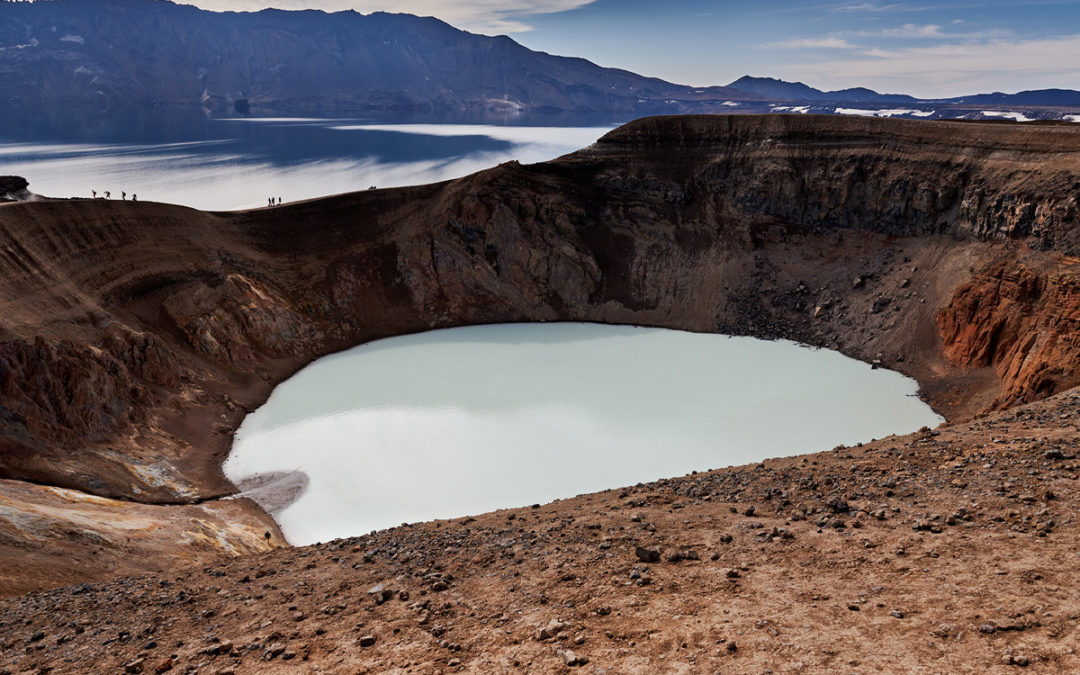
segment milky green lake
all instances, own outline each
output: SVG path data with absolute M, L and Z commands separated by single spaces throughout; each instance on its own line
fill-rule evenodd
M 454 517 L 531 504 L 688 473 L 826 449 L 937 425 L 943 420 L 918 398 L 914 380 L 831 352 L 790 343 L 648 328 L 571 323 L 463 327 L 381 340 L 317 360 L 275 389 L 267 403 L 244 420 L 224 469 L 235 483 L 262 474 L 302 472 L 309 482 L 299 499 L 274 514 L 291 543 L 304 544 L 356 535 L 402 523 Z

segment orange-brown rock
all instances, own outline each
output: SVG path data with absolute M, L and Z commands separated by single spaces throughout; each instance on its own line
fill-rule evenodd
M 938 321 L 945 356 L 958 366 L 965 368 L 993 367 L 1004 384 L 995 405 L 1006 407 L 1044 397 L 1080 384 L 1080 375 L 1073 364 L 1080 363 L 1080 261 L 1070 260 L 1051 270 L 1034 268 L 1016 257 L 997 262 L 957 289 L 951 302 L 939 312 Z

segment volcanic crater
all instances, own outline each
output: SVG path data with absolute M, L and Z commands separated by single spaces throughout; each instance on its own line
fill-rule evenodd
M 1057 672 L 1080 668 L 1075 650 L 1080 608 L 1072 589 L 1076 568 L 1077 393 L 1080 340 L 1080 131 L 1068 125 L 910 121 L 869 118 L 769 115 L 656 117 L 631 122 L 577 153 L 537 165 L 508 164 L 435 185 L 361 192 L 246 212 L 210 213 L 165 204 L 69 199 L 0 204 L 0 590 L 0 672 L 514 672 L 987 671 L 1025 667 Z M 271 518 L 225 479 L 220 468 L 238 423 L 279 383 L 314 358 L 377 338 L 465 324 L 560 320 L 631 324 L 796 340 L 909 374 L 949 424 L 906 436 L 462 519 L 417 524 L 304 548 L 287 547 Z

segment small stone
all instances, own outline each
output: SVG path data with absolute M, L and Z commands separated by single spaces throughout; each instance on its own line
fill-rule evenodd
M 992 634 L 996 632 L 996 627 L 990 624 L 984 624 L 979 627 L 979 632 L 985 634 Z
M 144 658 L 138 658 L 124 665 L 125 673 L 142 673 L 145 660 Z
M 432 591 L 439 592 L 447 590 L 449 587 L 447 583 L 440 580 L 433 583 L 431 587 Z
M 904 613 L 898 610 L 893 610 L 889 612 L 889 615 L 897 619 L 901 619 L 904 618 Z
M 367 591 L 368 595 L 373 597 L 377 605 L 380 605 L 389 600 L 393 597 L 394 591 L 386 588 L 383 583 L 375 585 Z
M 553 619 L 545 626 L 539 629 L 537 635 L 537 640 L 542 641 L 556 637 L 560 633 L 564 631 L 567 625 L 563 622 L 556 619 Z
M 376 638 L 372 635 L 368 634 L 363 636 L 359 639 L 359 643 L 361 647 L 369 647 L 373 646 L 376 642 Z
M 456 658 L 452 658 L 447 662 L 448 667 L 458 667 L 461 663 L 460 659 Z
M 724 572 L 725 577 L 729 579 L 737 579 L 741 577 L 740 571 L 732 568 L 728 568 Z
M 635 547 L 635 554 L 641 562 L 649 563 L 660 562 L 660 553 L 658 549 L 650 549 L 639 546 Z
M 157 665 L 155 669 L 155 673 L 165 673 L 173 668 L 174 664 L 171 658 L 166 658 Z
M 838 496 L 833 496 L 826 502 L 826 506 L 834 513 L 846 513 L 850 511 L 850 505 Z

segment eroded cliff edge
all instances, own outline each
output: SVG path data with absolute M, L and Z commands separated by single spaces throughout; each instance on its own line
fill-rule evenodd
M 1080 306 L 1077 277 L 1080 132 L 1070 127 L 794 116 L 644 118 L 614 131 L 588 149 L 539 165 L 506 164 L 456 181 L 419 187 L 362 192 L 250 212 L 208 213 L 162 204 L 76 200 L 0 205 L 0 474 L 7 499 L 0 517 L 2 555 L 37 563 L 0 581 L 8 592 L 139 571 L 264 547 L 261 535 L 273 523 L 250 504 L 215 499 L 233 491 L 219 469 L 239 422 L 278 382 L 315 357 L 379 337 L 465 323 L 552 320 L 607 321 L 803 340 L 916 376 L 933 405 L 951 419 L 1045 397 L 1077 384 Z M 89 495 L 119 513 L 134 501 L 151 510 L 140 527 L 107 532 L 72 515 L 72 503 Z

